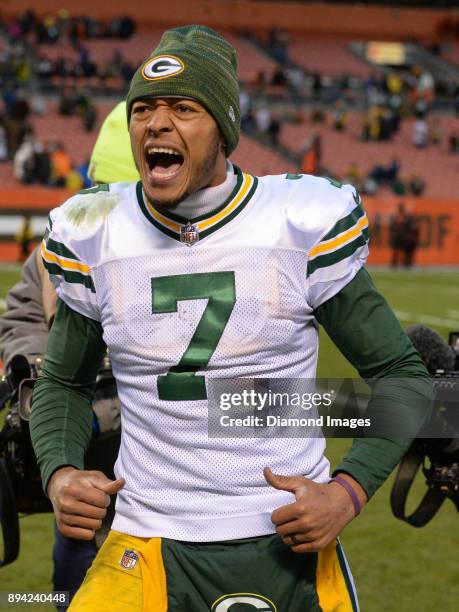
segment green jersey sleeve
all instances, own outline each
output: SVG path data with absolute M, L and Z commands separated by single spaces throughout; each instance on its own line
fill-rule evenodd
M 406 431 L 408 423 L 410 431 L 417 432 L 430 415 L 433 391 L 430 377 L 418 354 L 382 295 L 378 292 L 366 270 L 362 268 L 348 285 L 332 298 L 316 309 L 315 316 L 339 349 L 364 379 L 371 380 L 372 394 L 366 414 L 375 423 L 395 431 Z M 411 443 L 413 438 L 386 438 L 356 438 L 350 450 L 334 472 L 347 472 L 356 479 L 370 498 L 393 470 Z
M 53 472 L 68 464 L 81 470 L 84 466 L 84 455 L 91 437 L 92 419 L 92 411 L 91 406 L 94 393 L 95 383 L 106 348 L 102 338 L 102 329 L 99 323 L 74 311 L 59 299 L 55 319 L 50 333 L 47 352 L 42 374 L 34 387 L 30 428 L 32 441 L 42 476 L 43 486 L 46 493 L 49 480 Z

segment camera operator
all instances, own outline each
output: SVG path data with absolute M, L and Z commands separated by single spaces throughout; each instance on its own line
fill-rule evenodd
M 22 355 L 32 364 L 45 354 L 48 335 L 55 314 L 56 296 L 42 262 L 40 248 L 36 247 L 24 264 L 20 281 L 10 290 L 6 302 L 6 311 L 0 319 L 0 350 L 6 374 L 10 371 L 12 361 L 15 356 Z M 96 183 L 137 180 L 138 176 L 131 153 L 126 118 L 125 103 L 119 103 L 106 119 L 102 126 L 92 154 L 90 165 L 90 179 Z M 69 591 L 71 599 L 81 583 L 110 526 L 112 516 L 109 512 L 103 527 L 92 541 L 76 540 L 63 536 L 55 526 L 55 540 L 53 548 L 53 590 L 58 591 Z M 119 411 L 117 397 L 97 399 L 97 392 L 93 408 L 95 413 L 94 424 L 98 434 L 119 430 Z M 100 456 L 100 448 L 95 445 L 90 460 L 91 468 L 103 471 L 112 470 L 110 450 L 105 457 Z
M 457 344 L 458 332 L 451 332 L 449 345 L 433 330 L 418 324 L 408 328 L 406 332 L 422 359 L 429 373 L 434 379 L 435 402 L 431 419 L 419 433 L 419 437 L 414 441 L 401 460 L 391 494 L 391 505 L 394 516 L 414 527 L 422 527 L 430 521 L 447 498 L 451 499 L 459 512 L 459 353 Z M 426 479 L 427 490 L 418 506 L 410 515 L 406 515 L 406 502 L 413 482 L 420 466 Z
M 49 327 L 54 315 L 55 295 L 42 265 L 40 252 L 38 248 L 33 251 L 24 264 L 21 279 L 11 290 L 7 296 L 6 311 L 0 320 L 0 340 L 5 372 L 10 372 L 13 358 L 19 355 L 25 356 L 30 364 L 45 354 Z M 53 549 L 53 589 L 73 592 L 77 589 L 97 551 L 94 541 L 88 542 L 77 542 L 63 536 L 55 528 L 55 541 Z

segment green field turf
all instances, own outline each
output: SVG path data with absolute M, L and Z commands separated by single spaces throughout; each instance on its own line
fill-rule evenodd
M 362 612 L 455 612 L 459 607 L 459 536 L 459 516 L 451 502 L 445 502 L 439 513 L 427 527 L 415 529 L 397 520 L 392 516 L 389 504 L 392 477 L 375 496 L 359 518 L 347 527 L 341 537 L 357 584 Z M 459 330 L 459 271 L 390 271 L 376 270 L 371 273 L 378 287 L 384 294 L 404 325 L 420 322 L 434 328 L 446 339 L 449 330 Z M 21 520 L 21 552 L 19 560 L 11 566 L 0 570 L 0 590 L 41 591 L 50 589 L 52 530 L 52 515 L 35 515 Z M 329 377 L 353 376 L 353 370 L 337 352 L 327 337 L 322 336 L 318 376 Z M 4 298 L 8 288 L 18 276 L 17 270 L 0 268 L 0 300 Z M 337 463 L 349 444 L 347 440 L 331 440 L 328 446 L 328 454 L 332 463 Z M 419 500 L 425 488 L 421 477 L 415 483 L 414 498 Z M 39 607 L 42 612 L 53 608 Z

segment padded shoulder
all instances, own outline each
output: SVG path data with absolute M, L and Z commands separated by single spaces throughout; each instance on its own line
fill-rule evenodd
M 64 242 L 68 235 L 72 240 L 83 240 L 88 238 L 96 233 L 106 221 L 108 217 L 120 202 L 120 194 L 111 190 L 109 185 L 102 185 L 102 186 L 82 191 L 69 199 L 58 208 L 53 210 L 51 214 L 52 230 L 60 235 Z
M 355 190 L 351 185 L 343 184 L 332 180 L 303 174 L 301 179 L 291 181 L 292 185 L 288 200 L 286 213 L 288 222 L 300 232 L 305 234 L 305 238 L 308 245 L 317 243 L 335 225 L 338 220 L 346 215 L 359 204 L 359 198 Z

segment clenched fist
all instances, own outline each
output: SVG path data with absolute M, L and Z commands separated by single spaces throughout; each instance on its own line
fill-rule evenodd
M 122 478 L 112 481 L 99 471 L 85 471 L 68 466 L 59 469 L 54 472 L 48 484 L 48 495 L 52 503 L 58 528 L 63 535 L 73 538 L 84 540 L 90 540 L 94 537 L 95 533 L 101 526 L 110 502 L 110 496 L 116 493 L 124 486 L 125 482 Z
M 342 530 L 354 517 L 355 511 L 350 494 L 340 485 L 333 482 L 329 484 L 320 484 L 301 476 L 286 476 L 276 475 L 268 468 L 264 468 L 264 475 L 268 484 L 277 489 L 292 492 L 296 498 L 294 502 L 276 509 L 271 515 L 271 519 L 275 526 L 278 534 L 282 536 L 284 543 L 290 546 L 293 551 L 298 553 L 315 552 L 325 548 Z M 362 505 L 367 501 L 366 494 L 360 485 L 348 475 L 340 474 L 344 478 L 351 481 Z

